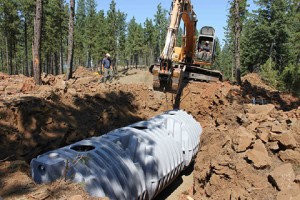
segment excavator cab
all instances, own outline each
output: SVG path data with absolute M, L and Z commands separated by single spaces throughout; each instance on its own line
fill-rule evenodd
M 215 38 L 215 30 L 213 27 L 207 26 L 205 26 L 201 28 L 200 33 L 198 38 L 196 47 L 197 47 L 194 58 L 194 63 L 204 67 L 206 66 L 210 66 L 213 64 L 215 56 L 216 41 Z

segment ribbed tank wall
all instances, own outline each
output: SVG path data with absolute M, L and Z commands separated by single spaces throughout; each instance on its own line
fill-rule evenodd
M 103 197 L 107 196 L 111 199 L 151 199 L 154 197 L 177 177 L 183 169 L 189 165 L 196 154 L 198 150 L 202 129 L 200 125 L 192 116 L 181 110 L 173 110 L 154 117 L 147 121 L 142 121 L 129 126 L 114 130 L 102 136 L 90 138 L 56 150 L 41 155 L 31 161 L 31 170 L 33 179 L 38 183 L 48 183 L 64 176 L 72 181 L 80 183 L 84 183 L 86 189 L 91 196 Z

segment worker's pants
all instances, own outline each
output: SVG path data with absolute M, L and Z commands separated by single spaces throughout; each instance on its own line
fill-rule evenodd
M 104 68 L 104 76 L 102 81 L 105 82 L 109 79 L 111 80 L 113 76 L 112 74 L 112 70 L 109 68 Z
M 211 58 L 211 54 L 210 53 L 205 51 L 200 51 L 202 52 L 198 53 L 198 58 L 201 60 L 210 62 Z

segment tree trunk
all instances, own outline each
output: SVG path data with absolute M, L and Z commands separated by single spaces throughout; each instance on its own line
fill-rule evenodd
M 27 38 L 28 40 L 27 35 L 27 16 L 25 16 L 24 29 L 24 33 L 25 49 L 24 47 L 25 51 L 25 75 L 28 76 L 29 76 L 29 70 L 28 55 L 28 43 Z
M 49 74 L 50 58 L 49 53 L 47 53 L 46 56 L 46 61 L 44 65 L 42 66 L 44 66 L 42 72 L 47 73 L 45 74 Z
M 1 47 L 1 71 L 4 72 L 4 61 L 3 50 Z
M 15 73 L 14 74 L 18 75 L 19 73 L 18 68 L 18 64 L 16 60 L 17 59 L 13 59 L 18 57 L 17 56 L 16 53 L 17 55 L 16 44 L 14 41 L 12 51 L 12 55 L 11 59 L 12 65 L 14 64 L 15 69 Z
M 234 52 L 236 76 L 236 80 L 238 85 L 241 85 L 241 80 L 240 63 L 240 37 L 241 33 L 240 22 L 240 4 L 241 0 L 234 0 L 235 14 L 235 28 L 234 33 L 235 31 L 234 38 L 235 36 L 234 48 Z
M 67 68 L 67 80 L 69 80 L 72 76 L 73 61 L 74 43 L 73 38 L 74 40 L 74 14 L 75 4 L 75 0 L 70 0 L 70 8 L 69 25 L 68 43 L 68 51 Z
M 42 5 L 42 0 L 36 0 L 36 13 L 34 21 L 34 36 L 33 55 L 33 64 L 34 78 L 35 82 L 37 85 L 41 85 L 41 51 L 40 53 L 41 45 L 41 40 L 42 22 L 42 12 L 43 14 Z
M 9 50 L 8 45 L 8 38 L 6 35 L 5 39 L 6 45 L 6 61 L 7 73 L 9 70 L 9 55 L 8 48 Z
M 50 55 L 50 74 L 54 75 L 54 56 L 52 52 Z
M 54 75 L 58 75 L 59 73 L 60 65 L 58 63 L 58 54 L 56 51 L 54 54 L 55 70 L 54 68 L 55 72 L 54 70 Z
M 13 73 L 13 63 L 12 61 L 13 59 L 12 60 L 13 54 L 12 50 L 13 52 L 12 47 L 13 49 L 12 45 L 12 41 L 9 41 L 9 74 L 12 75 Z
M 64 73 L 63 66 L 63 36 L 62 31 L 61 29 L 60 38 L 60 60 L 59 73 L 62 74 Z

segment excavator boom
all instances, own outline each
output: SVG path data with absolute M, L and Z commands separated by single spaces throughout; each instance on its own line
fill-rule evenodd
M 196 45 L 198 48 L 197 41 L 199 45 L 206 39 L 210 41 L 213 46 L 214 44 L 214 29 L 210 26 L 205 33 L 205 29 L 201 29 L 201 38 L 197 36 L 197 31 L 196 27 L 197 23 L 197 18 L 190 0 L 173 0 L 170 15 L 170 20 L 167 33 L 164 47 L 160 56 L 160 62 L 151 66 L 150 70 L 153 74 L 153 88 L 156 90 L 166 91 L 168 92 L 177 93 L 182 83 L 183 78 L 209 81 L 220 80 L 222 76 L 220 72 L 206 68 L 211 66 L 213 61 L 213 56 L 210 61 L 198 59 Z M 184 22 L 184 34 L 182 37 L 182 47 L 176 47 L 178 32 L 181 20 Z M 211 34 L 206 34 L 210 31 Z

